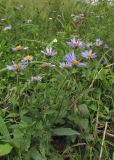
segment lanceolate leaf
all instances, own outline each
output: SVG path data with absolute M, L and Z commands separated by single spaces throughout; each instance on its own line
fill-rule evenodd
M 54 129 L 54 135 L 61 136 L 69 136 L 76 135 L 80 135 L 80 133 L 70 128 L 61 128 L 63 127 Z
M 4 120 L 0 115 L 0 131 L 1 135 L 5 137 L 6 139 L 10 139 L 10 135 Z

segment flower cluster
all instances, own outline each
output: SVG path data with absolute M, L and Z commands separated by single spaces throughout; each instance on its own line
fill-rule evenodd
M 60 63 L 59 66 L 59 67 L 63 69 L 67 69 L 75 66 L 80 67 L 84 67 L 87 65 L 78 58 L 77 57 L 77 53 L 76 56 L 74 51 L 73 51 L 70 53 L 66 54 L 66 56 L 65 61 Z M 33 56 L 28 54 L 28 55 L 25 56 L 21 61 L 21 63 L 17 63 L 17 65 L 14 61 L 13 64 L 14 65 L 7 65 L 7 69 L 9 70 L 13 70 L 20 71 L 27 67 L 29 63 L 33 61 Z M 85 43 L 84 43 L 79 39 L 72 38 L 70 42 L 67 42 L 67 46 L 68 45 L 74 49 L 82 49 L 80 48 L 84 49 L 84 47 L 87 47 Z M 81 52 L 80 56 L 86 59 L 90 60 L 97 57 L 97 54 L 90 49 L 91 50 L 88 50 Z M 42 51 L 42 53 L 47 57 L 45 58 L 50 58 L 58 54 L 57 53 L 57 52 L 50 47 L 47 47 L 45 51 Z M 47 68 L 54 67 L 57 66 L 53 64 L 48 62 L 45 62 L 40 65 L 43 68 Z M 24 47 L 20 45 L 19 45 L 14 48 L 12 48 L 13 51 L 17 51 L 26 50 L 28 49 L 28 47 Z M 32 76 L 31 79 L 31 81 L 41 81 L 42 79 L 42 77 L 40 76 Z M 99 38 L 98 40 L 97 38 L 96 43 L 97 46 L 102 45 L 102 42 Z M 57 40 L 56 41 L 57 43 Z

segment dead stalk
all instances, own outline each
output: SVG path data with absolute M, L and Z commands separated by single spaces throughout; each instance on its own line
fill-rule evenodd
M 108 122 L 106 122 L 105 125 L 105 129 L 104 130 L 102 142 L 101 147 L 99 158 L 99 160 L 102 160 L 103 147 L 104 145 L 106 133 L 108 125 Z

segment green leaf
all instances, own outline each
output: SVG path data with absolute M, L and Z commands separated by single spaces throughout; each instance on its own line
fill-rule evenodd
M 9 144 L 8 143 L 6 144 L 0 144 L 0 156 L 2 156 L 6 155 L 10 153 L 13 147 Z
M 88 131 L 88 126 L 89 122 L 88 119 L 83 118 L 79 118 L 78 124 L 80 128 L 85 129 L 83 130 Z
M 33 158 L 35 160 L 43 160 L 43 159 L 40 153 L 34 148 L 32 148 L 31 151 L 31 158 Z
M 34 147 L 29 150 L 31 151 L 27 151 L 29 152 L 25 155 L 25 160 L 31 160 L 31 158 L 34 160 L 45 160 L 39 152 L 35 147 Z
M 90 106 L 89 104 L 89 109 L 94 110 L 92 111 L 97 111 L 98 109 L 96 105 L 95 104 L 91 104 Z
M 6 139 L 10 139 L 10 135 L 4 120 L 0 115 L 0 132 Z
M 61 136 L 69 136 L 76 135 L 80 135 L 80 133 L 70 128 L 61 128 L 63 127 L 54 129 L 54 135 Z
M 112 160 L 114 160 L 114 151 L 113 154 Z
M 79 104 L 79 110 L 80 116 L 82 116 L 84 118 L 88 118 L 90 113 L 89 112 L 88 108 L 85 104 L 81 104 L 80 106 Z

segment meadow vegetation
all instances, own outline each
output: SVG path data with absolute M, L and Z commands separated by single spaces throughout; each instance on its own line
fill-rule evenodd
M 0 159 L 3 160 L 114 160 L 114 72 L 114 6 L 113 2 L 110 3 L 106 0 L 101 0 L 95 5 L 91 5 L 91 3 L 87 3 L 83 0 L 43 0 L 0 0 L 0 57 L 1 61 L 0 66 Z

